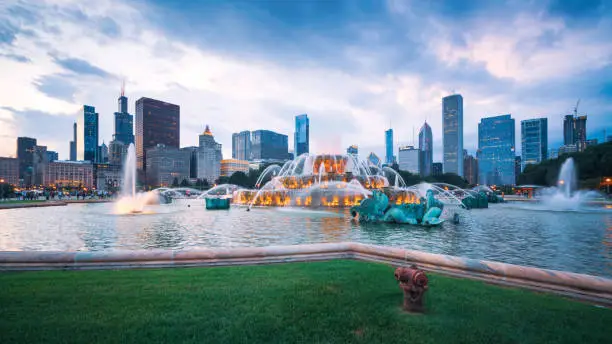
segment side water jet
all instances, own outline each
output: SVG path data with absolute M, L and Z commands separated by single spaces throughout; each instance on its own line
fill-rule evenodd
M 602 196 L 596 191 L 582 191 L 577 189 L 577 179 L 575 165 L 573 158 L 568 158 L 561 167 L 558 177 L 556 186 L 544 189 L 541 194 L 540 203 L 544 210 L 559 211 L 566 211 L 570 210 L 577 211 L 588 207 L 587 203 Z

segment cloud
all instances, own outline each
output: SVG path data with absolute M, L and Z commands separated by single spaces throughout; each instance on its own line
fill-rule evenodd
M 53 59 L 58 65 L 64 68 L 77 74 L 90 75 L 98 76 L 103 78 L 110 77 L 111 74 L 100 68 L 90 64 L 89 62 L 76 58 L 68 58 L 62 59 L 54 56 Z
M 0 68 L 6 76 L 0 80 L 0 104 L 11 107 L 0 110 L 5 131 L 30 134 L 58 144 L 61 154 L 66 157 L 72 122 L 82 104 L 94 105 L 100 114 L 100 137 L 109 140 L 113 133 L 113 117 L 122 79 L 126 80 L 131 112 L 135 100 L 144 95 L 181 105 L 181 145 L 195 145 L 204 124 L 210 125 L 226 156 L 231 156 L 231 133 L 243 130 L 271 129 L 288 135 L 292 147 L 295 114 L 309 113 L 312 152 L 344 151 L 349 144 L 358 144 L 363 158 L 372 150 L 383 158 L 384 129 L 393 126 L 396 144 L 408 144 L 426 119 L 433 129 L 436 161 L 441 158 L 441 98 L 454 90 L 464 95 L 465 146 L 473 153 L 477 145 L 476 125 L 480 118 L 510 112 L 516 120 L 518 134 L 520 120 L 544 115 L 549 117 L 551 143 L 560 138 L 560 123 L 578 97 L 583 99 L 584 111 L 589 114 L 589 135 L 611 125 L 609 88 L 612 48 L 606 35 L 609 23 L 599 6 L 580 15 L 594 20 L 592 25 L 575 25 L 568 14 L 551 7 L 554 3 L 472 1 L 468 2 L 360 1 L 308 2 L 248 2 L 239 6 L 230 2 L 188 2 L 182 3 L 141 1 L 137 3 L 102 0 L 86 4 L 69 0 L 25 1 L 0 13 L 6 38 Z M 29 123 L 50 121 L 55 117 L 59 118 L 50 134 L 43 127 Z M 14 150 L 11 143 L 0 142 L 0 155 Z M 29 58 L 31 63 L 7 55 Z
M 69 76 L 60 74 L 53 75 L 44 76 L 34 82 L 36 86 L 39 91 L 49 96 L 70 102 L 74 101 L 74 96 L 78 89 L 70 82 Z
M 28 57 L 20 55 L 13 54 L 7 53 L 9 54 L 1 53 L 0 52 L 0 57 L 10 59 L 18 62 L 25 63 L 31 62 L 31 61 Z

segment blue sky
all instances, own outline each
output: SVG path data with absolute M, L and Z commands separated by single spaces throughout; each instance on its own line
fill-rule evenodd
M 371 151 L 383 156 L 384 132 L 391 124 L 397 145 L 411 144 L 426 119 L 433 129 L 435 160 L 441 160 L 441 98 L 455 91 L 464 95 L 464 146 L 473 153 L 477 146 L 477 125 L 480 118 L 509 113 L 517 120 L 517 146 L 520 151 L 520 120 L 548 116 L 550 147 L 562 144 L 562 117 L 572 111 L 577 99 L 581 99 L 579 112 L 588 115 L 588 137 L 602 139 L 605 128 L 612 136 L 612 1 L 603 1 L 337 1 L 183 1 L 53 0 L 2 2 L 0 10 L 0 155 L 14 155 L 16 136 L 32 136 L 67 159 L 73 121 L 82 104 L 94 105 L 101 117 L 101 138 L 108 142 L 113 134 L 112 122 L 121 83 L 125 79 L 130 112 L 134 112 L 134 101 L 144 95 L 181 105 L 181 145 L 194 145 L 205 124 L 209 124 L 226 157 L 231 156 L 231 133 L 243 130 L 270 129 L 289 135 L 291 148 L 295 114 L 310 114 L 312 152 L 338 152 L 358 143 L 362 157 Z

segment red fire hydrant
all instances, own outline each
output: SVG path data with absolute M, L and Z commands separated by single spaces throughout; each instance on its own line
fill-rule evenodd
M 423 301 L 423 297 L 428 288 L 428 279 L 423 270 L 418 269 L 416 265 L 412 265 L 411 267 L 400 267 L 396 269 L 394 275 L 404 293 L 403 310 L 410 312 L 424 312 Z

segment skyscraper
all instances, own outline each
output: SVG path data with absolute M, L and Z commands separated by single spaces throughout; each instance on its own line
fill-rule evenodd
M 133 116 L 128 113 L 128 98 L 124 95 L 125 91 L 124 86 L 122 86 L 120 98 L 119 96 L 118 101 L 118 112 L 114 112 L 114 130 L 115 128 L 113 139 L 119 141 L 123 143 L 127 146 L 132 143 L 134 143 L 134 120 Z
M 464 177 L 468 182 L 469 184 L 474 185 L 478 184 L 478 162 L 477 158 L 469 154 L 464 149 Z
M 239 160 L 251 160 L 251 135 L 250 131 L 243 131 L 241 132 L 232 134 L 232 158 Z
M 454 173 L 461 176 L 463 175 L 463 99 L 461 95 L 457 94 L 442 98 L 443 146 L 443 173 Z
M 537 164 L 547 159 L 548 145 L 547 118 L 538 118 L 536 119 L 530 119 L 521 121 L 521 146 L 522 150 L 521 157 L 521 172 L 527 164 Z
M 108 163 L 109 159 L 109 149 L 107 145 L 103 142 L 98 148 L 97 157 L 97 163 L 105 164 Z
M 511 118 L 510 114 L 486 118 L 482 118 L 478 126 L 478 147 L 479 183 L 486 185 L 511 185 L 515 184 L 515 120 Z
M 395 162 L 395 158 L 393 155 L 393 129 L 388 129 L 385 133 L 385 163 L 389 165 L 393 164 Z
M 420 150 L 415 148 L 414 146 L 407 146 L 405 147 L 399 147 L 398 159 L 399 161 L 399 169 L 403 171 L 407 171 L 413 174 L 419 174 L 420 158 Z
M 76 161 L 77 159 L 77 125 L 76 121 L 73 125 L 73 139 L 70 143 L 70 155 L 69 160 L 72 161 Z
M 305 153 L 309 153 L 309 120 L 307 114 L 303 114 L 295 117 L 295 123 L 294 146 L 294 158 L 296 158 L 300 155 Z
M 59 160 L 59 157 L 58 152 L 54 151 L 47 151 L 47 160 L 50 162 L 54 161 Z
M 204 132 L 199 137 L 199 143 L 197 159 L 197 178 L 201 179 L 205 179 L 211 184 L 215 182 L 219 178 L 220 174 L 222 155 L 222 145 L 216 142 L 212 133 L 208 125 L 207 125 Z
M 135 144 L 137 159 L 137 168 L 140 178 L 146 181 L 146 151 L 160 144 L 164 145 L 168 148 L 179 148 L 180 144 L 180 106 L 149 98 L 143 97 L 136 101 L 136 129 Z
M 443 173 L 443 163 L 439 162 L 436 162 L 432 164 L 432 175 L 435 176 L 441 176 Z
M 419 161 L 419 172 L 422 177 L 429 176 L 432 174 L 433 154 L 433 139 L 431 127 L 425 122 L 421 128 L 419 134 L 419 150 L 420 154 Z
M 380 166 L 381 161 L 380 159 L 375 153 L 371 152 L 368 156 L 367 159 L 368 163 L 373 166 Z
M 564 122 L 563 126 L 564 130 L 564 146 L 572 145 L 576 145 L 578 151 L 583 151 L 586 147 L 587 136 L 586 133 L 586 126 L 587 116 L 582 116 L 566 115 L 564 118 Z
M 78 117 L 77 122 L 77 139 L 76 146 L 77 160 L 96 162 L 97 160 L 97 155 L 99 140 L 99 116 L 96 112 L 94 106 L 83 105 L 82 112 Z
M 34 180 L 34 153 L 36 149 L 37 141 L 35 138 L 23 137 L 17 137 L 17 158 L 19 162 L 19 179 L 23 181 L 24 186 L 28 186 L 33 184 Z
M 567 145 L 574 144 L 575 131 L 574 128 L 574 116 L 572 115 L 566 115 L 564 119 L 563 126 L 564 130 L 563 128 L 564 145 Z
M 257 130 L 252 132 L 252 143 L 251 147 L 252 151 L 252 156 L 254 160 L 285 160 L 289 158 L 288 147 L 288 139 L 287 135 L 280 134 L 269 130 Z

